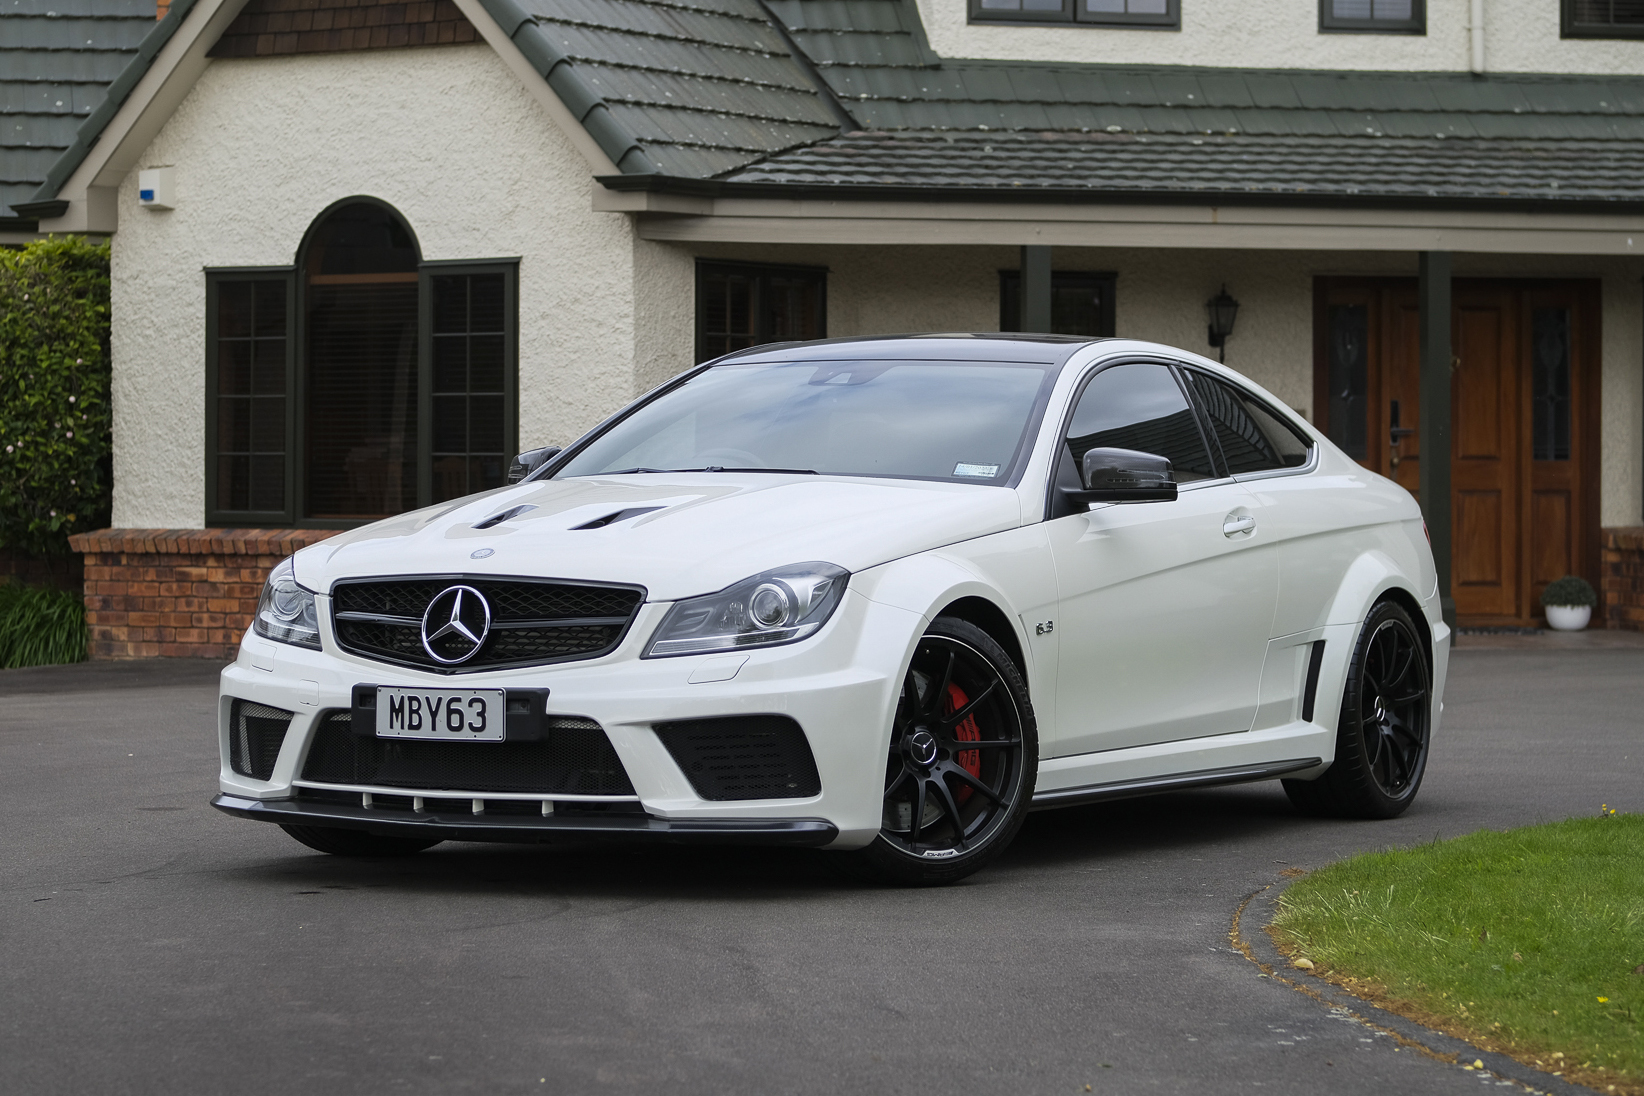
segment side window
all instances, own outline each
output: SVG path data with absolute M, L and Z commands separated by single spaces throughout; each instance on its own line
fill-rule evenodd
M 1225 382 L 1198 371 L 1189 371 L 1193 386 L 1221 451 L 1224 462 L 1230 474 L 1235 475 L 1303 466 L 1308 460 L 1309 442 L 1259 403 Z
M 1164 456 L 1170 460 L 1178 483 L 1211 478 L 1215 472 L 1192 408 L 1171 371 L 1162 365 L 1138 363 L 1108 367 L 1095 375 L 1086 386 L 1075 409 L 1066 440 L 1063 460 L 1064 476 L 1077 483 L 1077 470 L 1085 452 L 1098 447 L 1124 448 Z

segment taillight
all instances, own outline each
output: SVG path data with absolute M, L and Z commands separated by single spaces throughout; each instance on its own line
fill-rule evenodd
M 1428 529 L 1427 524 L 1424 520 L 1423 525 L 1423 531 L 1429 545 L 1431 547 L 1431 539 L 1430 532 Z

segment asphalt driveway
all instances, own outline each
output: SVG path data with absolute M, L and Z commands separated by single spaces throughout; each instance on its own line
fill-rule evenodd
M 1644 809 L 1644 648 L 1573 650 L 1460 650 L 1453 660 L 1447 719 L 1418 805 L 1394 823 L 1320 823 L 1295 816 L 1276 784 L 1207 791 L 1034 815 L 1002 863 L 949 890 L 893 891 L 842 883 L 812 854 L 741 850 L 444 846 L 407 860 L 357 863 L 308 852 L 274 827 L 231 819 L 207 808 L 216 772 L 208 666 L 92 666 L 0 673 L 0 834 L 0 1091 L 8 1093 L 337 1093 L 394 1092 L 941 1093 L 1215 1092 L 1452 1093 L 1499 1082 L 1424 1057 L 1266 978 L 1228 944 L 1229 921 L 1241 901 L 1290 866 L 1313 867 L 1356 851 L 1594 812 Z

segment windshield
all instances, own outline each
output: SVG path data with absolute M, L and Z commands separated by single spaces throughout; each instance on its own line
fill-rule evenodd
M 905 361 L 722 364 L 706 370 L 628 416 L 589 443 L 556 474 L 556 478 L 644 471 L 704 470 L 729 472 L 760 469 L 1001 484 L 1008 481 L 1050 386 L 1052 366 L 1036 364 Z

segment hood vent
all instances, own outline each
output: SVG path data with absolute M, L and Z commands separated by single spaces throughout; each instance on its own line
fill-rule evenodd
M 535 509 L 535 505 L 527 504 L 522 504 L 500 512 L 475 524 L 472 528 L 482 530 L 491 528 L 531 510 Z
M 662 509 L 663 507 L 654 506 L 623 509 L 574 527 L 573 530 L 585 530 L 603 528 L 612 524 Z

